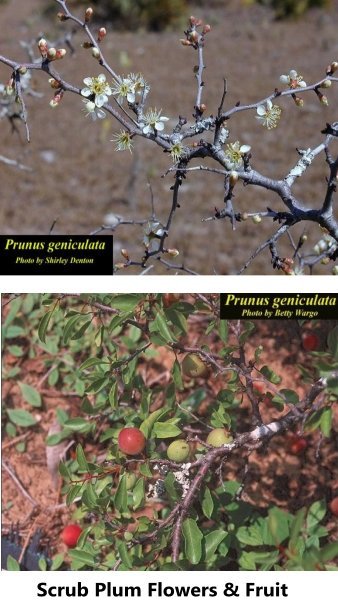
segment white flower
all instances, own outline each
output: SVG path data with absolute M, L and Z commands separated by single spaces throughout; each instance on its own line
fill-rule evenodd
M 86 112 L 86 116 L 90 116 L 92 120 L 101 119 L 105 118 L 106 114 L 102 109 L 96 106 L 94 102 L 85 100 L 83 100 L 85 106 L 86 107 L 82 110 Z
M 279 121 L 281 114 L 281 110 L 279 106 L 273 105 L 270 99 L 268 99 L 265 106 L 260 104 L 257 108 L 257 113 L 256 117 L 259 122 L 268 129 L 272 129 L 276 127 Z
M 164 226 L 158 221 L 148 221 L 145 227 L 144 232 L 143 243 L 148 250 L 151 244 L 154 239 L 160 239 L 164 234 Z
M 251 146 L 247 145 L 240 145 L 239 140 L 234 143 L 229 143 L 226 148 L 225 153 L 230 169 L 239 169 L 243 164 L 243 155 L 247 154 L 251 150 Z
M 298 74 L 296 70 L 290 70 L 288 75 L 284 74 L 280 76 L 280 82 L 284 84 L 287 84 L 291 89 L 302 88 L 306 87 L 307 86 L 305 81 L 304 81 L 302 76 Z
M 118 77 L 118 79 L 114 79 L 113 83 L 113 87 L 112 91 L 114 96 L 118 96 L 117 100 L 119 104 L 123 104 L 125 97 L 129 103 L 135 103 L 135 85 L 130 78 L 124 78 Z
M 81 90 L 81 95 L 85 97 L 95 96 L 94 99 L 95 105 L 100 108 L 108 101 L 108 96 L 112 95 L 112 91 L 106 80 L 105 74 L 101 74 L 97 77 L 86 77 L 84 80 L 86 87 Z
M 185 152 L 185 147 L 179 142 L 177 142 L 173 144 L 169 150 L 170 153 L 173 160 L 175 164 L 179 162 Z
M 128 150 L 132 153 L 132 145 L 133 147 L 132 139 L 130 133 L 124 130 L 123 129 L 120 133 L 116 134 L 113 135 L 113 139 L 111 141 L 116 143 L 116 145 L 115 150 L 119 151 L 124 150 Z
M 146 81 L 141 73 L 130 73 L 127 78 L 131 80 L 134 86 L 134 88 L 135 94 L 142 95 L 143 91 L 145 90 L 149 91 L 150 87 Z
M 162 131 L 164 128 L 164 122 L 170 119 L 161 115 L 162 110 L 158 111 L 155 107 L 155 109 L 149 109 L 148 112 L 144 115 L 143 120 L 140 125 L 144 134 L 156 134 L 157 131 Z

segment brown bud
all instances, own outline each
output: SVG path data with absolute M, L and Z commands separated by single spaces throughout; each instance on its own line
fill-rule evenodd
M 194 26 L 196 22 L 196 18 L 194 16 L 190 16 L 189 21 L 190 26 Z
M 210 32 L 211 30 L 211 26 L 209 24 L 205 24 L 202 31 L 203 35 L 204 35 Z
M 45 39 L 41 38 L 38 43 L 38 47 L 41 55 L 43 59 L 47 58 L 48 47 L 47 42 Z
M 127 250 L 125 249 L 121 249 L 121 254 L 128 262 L 130 259 L 129 254 Z
M 52 61 L 53 60 L 57 57 L 56 56 L 57 52 L 55 48 L 52 47 L 48 49 L 47 54 L 47 58 Z
M 196 44 L 198 42 L 199 36 L 198 32 L 195 30 L 193 30 L 189 35 L 189 39 L 192 43 Z
M 191 46 L 192 44 L 191 42 L 185 39 L 180 39 L 181 44 L 184 46 Z
M 61 87 L 61 83 L 57 80 L 53 78 L 50 78 L 49 81 L 51 88 L 56 89 L 60 88 Z
M 69 17 L 63 13 L 58 11 L 57 16 L 60 21 L 67 21 L 65 20 L 69 19 Z
M 93 15 L 94 12 L 92 8 L 90 7 L 86 9 L 85 14 L 85 23 L 88 23 L 91 19 Z
M 231 187 L 234 187 L 235 185 L 238 181 L 239 177 L 237 172 L 236 171 L 232 171 L 229 176 L 229 182 Z
M 328 66 L 326 72 L 328 75 L 332 75 L 338 68 L 338 62 L 336 61 L 334 61 Z
M 206 106 L 203 102 L 199 107 L 199 111 L 202 113 L 204 113 L 207 107 Z
M 170 257 L 174 258 L 178 256 L 180 254 L 178 250 L 176 249 L 167 249 L 166 252 Z
M 117 270 L 124 269 L 126 266 L 126 264 L 122 262 L 119 262 L 115 264 L 115 269 Z
M 82 47 L 85 49 L 88 49 L 93 47 L 94 46 L 92 42 L 86 41 L 82 43 Z

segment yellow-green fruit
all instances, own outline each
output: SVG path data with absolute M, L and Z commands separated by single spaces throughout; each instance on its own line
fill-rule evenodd
M 168 446 L 167 451 L 167 455 L 169 459 L 178 463 L 183 462 L 188 458 L 190 451 L 190 446 L 186 441 L 182 440 L 175 440 Z
M 133 473 L 127 473 L 125 477 L 126 481 L 126 489 L 128 490 L 132 490 L 135 484 L 137 479 L 135 474 Z
M 231 443 L 233 441 L 233 437 L 228 433 L 230 432 L 226 429 L 220 428 L 216 428 L 210 432 L 207 438 L 206 442 L 210 445 L 214 447 L 220 447 L 225 444 Z
M 208 373 L 208 370 L 205 364 L 198 355 L 194 354 L 187 354 L 184 358 L 181 364 L 183 374 L 191 378 L 206 377 Z

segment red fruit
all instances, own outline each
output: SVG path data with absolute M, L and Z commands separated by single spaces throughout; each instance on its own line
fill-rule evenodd
M 320 342 L 319 338 L 316 334 L 312 333 L 309 333 L 304 335 L 302 339 L 302 343 L 304 350 L 308 351 L 312 351 L 317 349 L 319 346 Z
M 308 444 L 305 438 L 294 436 L 290 441 L 289 446 L 289 450 L 291 454 L 296 455 L 301 454 L 306 449 Z
M 79 525 L 75 524 L 68 524 L 63 530 L 61 536 L 62 540 L 69 548 L 73 548 L 76 547 L 79 538 L 82 532 L 82 528 Z
M 330 510 L 333 515 L 338 517 L 338 497 L 336 497 L 330 502 L 329 506 Z
M 144 450 L 146 443 L 146 439 L 143 433 L 137 428 L 132 427 L 128 427 L 121 430 L 118 437 L 118 444 L 119 448 L 124 454 L 129 455 L 136 455 L 140 453 Z

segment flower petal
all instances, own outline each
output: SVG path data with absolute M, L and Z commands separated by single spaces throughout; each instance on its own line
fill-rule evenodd
M 83 79 L 83 81 L 87 86 L 91 86 L 93 83 L 93 79 L 91 77 L 87 77 Z
M 257 108 L 257 115 L 259 115 L 259 117 L 264 117 L 262 116 L 266 115 L 266 109 L 263 105 L 259 105 Z
M 100 108 L 100 107 L 104 105 L 108 100 L 107 96 L 104 94 L 97 94 L 95 98 L 95 102 L 96 106 Z
M 101 83 L 105 82 L 106 80 L 106 76 L 104 74 L 100 74 L 97 78 L 97 80 Z
M 89 97 L 91 94 L 91 90 L 87 87 L 88 88 L 83 88 L 81 91 L 81 95 L 85 97 Z

